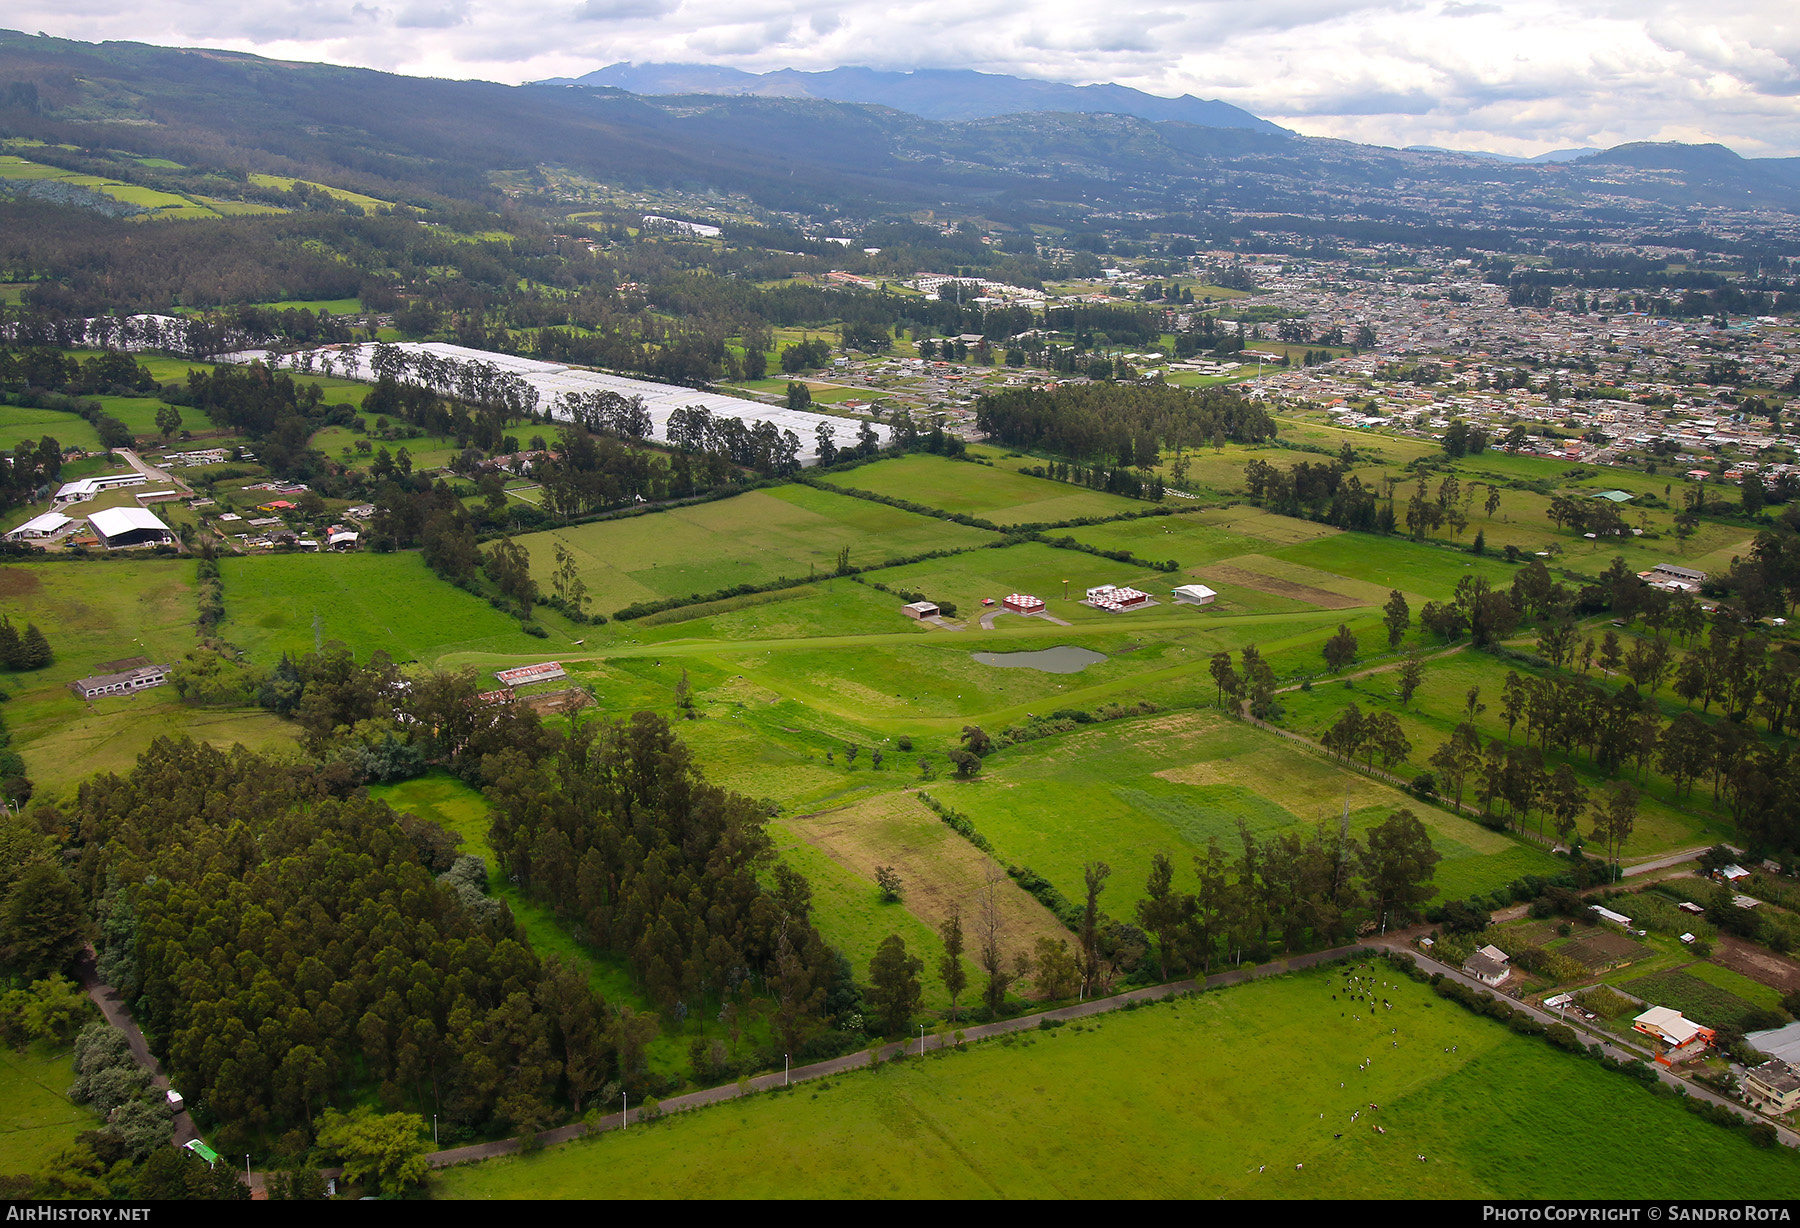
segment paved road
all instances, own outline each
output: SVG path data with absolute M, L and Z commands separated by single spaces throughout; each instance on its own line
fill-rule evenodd
M 1624 867 L 1622 876 L 1630 878 L 1677 866 L 1697 858 L 1714 846 L 1709 844 L 1662 856 L 1652 860 L 1638 863 Z M 1741 850 L 1733 849 L 1733 852 L 1741 856 Z
M 113 450 L 150 481 L 167 483 L 187 493 L 192 493 L 185 483 L 169 473 L 146 462 L 134 450 L 121 448 Z
M 90 945 L 77 965 L 77 974 L 90 999 L 99 1007 L 108 1022 L 124 1034 L 133 1059 L 151 1074 L 153 1086 L 159 1091 L 166 1092 L 171 1085 L 148 1046 L 145 1038 L 116 989 L 100 980 L 96 968 L 94 951 Z M 185 1109 L 173 1117 L 174 1141 L 178 1146 L 200 1137 Z

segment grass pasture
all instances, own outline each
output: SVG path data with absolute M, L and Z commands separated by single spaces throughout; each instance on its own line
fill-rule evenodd
M 76 1077 L 69 1048 L 39 1041 L 22 1050 L 0 1045 L 0 1175 L 38 1172 L 63 1148 L 73 1143 L 77 1135 L 102 1123 L 95 1113 L 70 1101 L 65 1093 Z
M 866 976 L 866 959 L 888 932 L 897 932 L 890 915 L 903 910 L 921 923 L 930 945 L 922 952 L 908 939 L 914 953 L 928 956 L 927 967 L 934 969 L 943 948 L 935 933 L 954 910 L 962 913 L 966 934 L 976 915 L 988 873 L 1002 874 L 996 894 L 1005 927 L 1005 951 L 1029 953 L 1038 937 L 1069 939 L 1069 933 L 1041 903 L 1003 876 L 1004 868 L 949 828 L 910 791 L 885 794 L 841 808 L 783 820 L 783 828 L 856 876 L 871 907 L 857 910 L 857 929 L 867 929 L 867 938 L 848 947 L 866 953 L 854 960 L 860 976 Z M 905 891 L 899 904 L 881 904 L 874 883 L 877 866 L 891 866 L 899 873 Z M 829 937 L 853 929 L 840 909 L 822 910 L 819 921 Z
M 1130 916 L 1156 852 L 1171 854 L 1179 881 L 1192 874 L 1191 858 L 1215 838 L 1235 856 L 1240 821 L 1257 839 L 1337 821 L 1348 803 L 1353 834 L 1360 834 L 1405 805 L 1421 818 L 1442 858 L 1434 878 L 1445 899 L 1489 891 L 1525 873 L 1554 874 L 1561 866 L 1548 854 L 1412 798 L 1254 728 L 1206 711 L 1185 711 L 1109 723 L 994 753 L 976 781 L 933 785 L 935 798 L 968 815 L 1005 861 L 1032 867 L 1073 899 L 1082 893 L 1082 864 L 1104 859 L 1114 870 L 1103 905 L 1115 916 Z
M 1087 517 L 1108 516 L 1145 507 L 1142 502 L 1049 479 L 1036 478 L 1009 469 L 951 461 L 923 453 L 899 458 L 876 461 L 826 479 L 837 485 L 973 516 L 1006 525 L 1031 522 L 1051 523 Z
M 553 657 L 569 644 L 566 638 L 536 639 L 521 632 L 516 620 L 492 608 L 486 602 L 435 577 L 417 554 L 295 554 L 223 559 L 221 565 L 227 612 L 222 634 L 264 664 L 273 664 L 283 651 L 298 655 L 314 651 L 316 617 L 320 642 L 339 640 L 353 647 L 360 661 L 379 648 L 401 663 L 417 660 L 429 663 L 452 651 Z
M 808 1083 L 523 1156 L 442 1170 L 431 1178 L 434 1197 L 459 1199 L 635 1197 L 650 1189 L 670 1198 L 1514 1198 L 1785 1197 L 1800 1177 L 1800 1162 L 1785 1148 L 1765 1151 L 1590 1061 L 1552 1050 L 1402 980 L 1379 990 L 1397 1004 L 1373 1025 L 1341 1015 L 1330 995 L 1342 982 L 1332 969 L 1271 979 L 1179 1001 Z M 1589 1128 L 1596 1119 L 1657 1143 L 1655 1162 Z
M 515 539 L 531 553 L 533 572 L 542 588 L 548 589 L 554 566 L 553 542 L 562 542 L 573 552 L 596 609 L 607 613 L 630 604 L 713 592 L 743 584 L 832 572 L 840 549 L 849 548 L 851 564 L 860 565 L 941 549 L 969 548 L 993 540 L 993 534 L 843 495 L 794 484 L 650 515 L 544 531 Z
M 44 632 L 57 656 L 53 664 L 37 672 L 0 674 L 0 684 L 10 696 L 4 714 L 15 745 L 44 796 L 52 796 L 96 771 L 124 771 L 157 736 L 186 734 L 227 747 L 236 741 L 261 750 L 291 741 L 291 734 L 277 719 L 264 712 L 187 708 L 169 687 L 82 704 L 67 688 L 67 682 L 92 674 L 106 662 L 141 655 L 166 664 L 177 661 L 194 647 L 195 603 L 192 560 L 144 558 L 73 563 L 59 561 L 0 566 L 0 605 L 18 627 L 33 622 Z
M 35 445 L 47 435 L 63 447 L 76 446 L 86 451 L 99 450 L 99 437 L 93 426 L 77 415 L 54 410 L 0 404 L 0 450 L 11 451 L 21 444 L 28 443 Z

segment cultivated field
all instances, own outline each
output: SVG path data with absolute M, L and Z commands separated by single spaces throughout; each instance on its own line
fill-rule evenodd
M 1261 731 L 1202 710 L 1122 720 L 990 755 L 978 781 L 932 785 L 934 797 L 969 816 L 1005 860 L 1036 869 L 1073 900 L 1082 892 L 1082 864 L 1098 858 L 1113 866 L 1104 906 L 1115 916 L 1130 916 L 1157 851 L 1172 855 L 1180 882 L 1192 879 L 1192 856 L 1214 838 L 1234 857 L 1239 851 L 1238 823 L 1259 839 L 1281 832 L 1338 824 L 1348 800 L 1352 832 L 1358 834 L 1405 805 L 1424 821 L 1442 858 L 1435 879 L 1445 900 L 1491 890 L 1526 873 L 1556 874 L 1563 864 L 1544 853 L 1337 766 Z
M 916 455 L 879 461 L 827 478 L 835 485 L 906 500 L 947 511 L 972 515 L 1001 524 L 1060 522 L 1078 518 L 1114 515 L 1144 507 L 1140 502 L 1062 482 L 1032 477 L 1004 468 L 946 461 L 929 455 Z
M 1763 1150 L 1598 1065 L 1522 1037 L 1402 980 L 1379 989 L 1397 1008 L 1360 1023 L 1332 999 L 1341 975 L 1327 970 L 1273 979 L 1137 1011 L 751 1097 L 528 1156 L 448 1169 L 432 1177 L 433 1194 L 443 1198 L 630 1197 L 650 1190 L 676 1197 L 1281 1198 L 1512 1198 L 1784 1197 L 1800 1177 L 1800 1161 L 1787 1149 Z M 1609 1143 L 1613 1137 L 1656 1138 L 1654 1154 Z
M 223 559 L 221 567 L 228 618 L 222 629 L 224 636 L 264 664 L 271 664 L 284 652 L 304 655 L 320 643 L 338 640 L 352 646 L 359 661 L 375 650 L 386 651 L 396 662 L 433 662 L 448 652 L 467 651 L 552 657 L 569 646 L 566 638 L 538 640 L 521 632 L 517 621 L 434 576 L 416 553 L 386 556 L 375 554 L 303 554 Z
M 840 549 L 848 548 L 852 565 L 863 566 L 934 550 L 972 547 L 993 539 L 991 533 L 804 486 L 784 486 L 648 516 L 583 525 L 521 536 L 516 540 L 531 553 L 534 576 L 547 591 L 554 568 L 553 542 L 568 545 L 596 609 L 607 613 L 633 603 L 711 593 L 734 586 L 833 572 Z

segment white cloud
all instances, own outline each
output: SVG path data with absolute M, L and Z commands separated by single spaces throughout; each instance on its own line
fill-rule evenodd
M 1309 133 L 1398 145 L 1417 143 L 1522 152 L 1641 139 L 1715 139 L 1751 155 L 1800 155 L 1800 30 L 1783 0 L 1509 0 L 1190 0 L 1129 0 L 1097 7 L 1086 0 L 856 3 L 833 0 L 510 0 L 272 0 L 250 7 L 217 0 L 164 0 L 135 10 L 103 0 L 11 0 L 6 24 L 70 37 L 226 47 L 291 59 L 316 59 L 436 76 L 476 76 L 508 82 L 577 75 L 619 60 L 713 62 L 756 72 L 782 67 L 971 68 L 1080 83 L 1113 81 L 1160 94 L 1217 97 Z

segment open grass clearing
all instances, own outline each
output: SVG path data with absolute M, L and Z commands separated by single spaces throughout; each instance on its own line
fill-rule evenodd
M 793 484 L 653 514 L 527 534 L 513 539 L 531 553 L 533 574 L 547 591 L 555 565 L 554 543 L 568 546 L 596 609 L 607 613 L 633 603 L 708 594 L 736 586 L 833 572 L 839 552 L 847 547 L 852 565 L 863 566 L 933 550 L 970 548 L 994 540 L 994 534 L 844 495 Z
M 313 651 L 316 645 L 335 640 L 351 645 L 360 661 L 379 648 L 398 662 L 434 662 L 445 653 L 474 651 L 554 658 L 571 643 L 560 631 L 545 641 L 523 634 L 517 621 L 473 595 L 448 584 L 431 573 L 419 555 L 408 554 L 296 554 L 222 559 L 221 568 L 227 612 L 222 634 L 264 664 L 271 664 L 284 652 L 299 655 Z
M 1788 1149 L 1763 1150 L 1590 1061 L 1553 1050 L 1401 980 L 1380 989 L 1397 1006 L 1372 1024 L 1339 1012 L 1337 973 L 1326 970 L 1265 980 L 1189 999 L 805 1084 L 786 1094 L 763 1094 L 528 1155 L 444 1170 L 431 1178 L 435 1197 L 472 1199 L 629 1197 L 647 1190 L 674 1197 L 1264 1198 L 1517 1198 L 1784 1197 L 1800 1176 L 1800 1163 Z M 1619 1136 L 1657 1139 L 1656 1161 L 1609 1141 Z
M 266 712 L 188 708 L 169 687 L 84 704 L 67 689 L 68 682 L 100 671 L 107 662 L 139 656 L 170 665 L 195 647 L 194 563 L 188 559 L 112 558 L 102 560 L 13 564 L 0 568 L 0 605 L 18 627 L 33 622 L 44 632 L 57 656 L 52 666 L 33 672 L 0 674 L 0 684 L 10 696 L 4 714 L 15 745 L 43 796 L 54 796 L 94 772 L 127 770 L 157 736 L 187 734 L 223 747 L 239 742 L 258 750 L 290 743 L 290 728 Z
M 838 809 L 785 819 L 784 827 L 860 878 L 870 899 L 878 899 L 874 873 L 879 865 L 895 868 L 904 886 L 902 907 L 935 933 L 954 911 L 962 915 L 966 935 L 972 935 L 989 873 L 1000 876 L 994 894 L 1003 924 L 1003 944 L 1009 961 L 1014 952 L 1030 953 L 1037 938 L 1069 939 L 1069 933 L 1044 906 L 1004 875 L 1004 867 L 950 829 L 909 790 L 869 799 Z M 883 912 L 895 910 L 896 905 L 877 905 Z M 941 943 L 931 954 L 941 954 Z
M 35 447 L 45 437 L 53 438 L 62 447 L 76 446 L 87 452 L 100 449 L 100 440 L 94 427 L 77 415 L 54 410 L 0 404 L 0 450 L 10 452 L 20 445 L 28 443 Z
M 93 1111 L 70 1101 L 65 1093 L 76 1078 L 70 1049 L 66 1046 L 38 1040 L 22 1050 L 0 1045 L 0 1175 L 25 1174 L 40 1172 L 55 1155 L 74 1142 L 78 1134 L 103 1124 Z
M 973 515 L 1001 524 L 1061 521 L 1091 516 L 1107 516 L 1145 507 L 1141 502 L 1056 481 L 1033 477 L 1009 469 L 948 460 L 925 453 L 878 461 L 826 477 L 832 484 L 914 502 L 949 512 Z
M 1549 854 L 1426 804 L 1260 730 L 1202 710 L 1119 720 L 990 754 L 978 779 L 932 786 L 936 798 L 969 816 L 1005 860 L 1043 873 L 1070 899 L 1082 896 L 1082 864 L 1097 858 L 1115 870 L 1103 904 L 1112 915 L 1130 917 L 1157 851 L 1173 856 L 1180 881 L 1192 875 L 1191 857 L 1214 839 L 1235 854 L 1240 822 L 1257 838 L 1339 822 L 1347 803 L 1355 835 L 1406 806 L 1422 819 L 1441 857 L 1435 880 L 1444 899 L 1490 891 L 1526 873 L 1555 874 L 1562 865 Z

